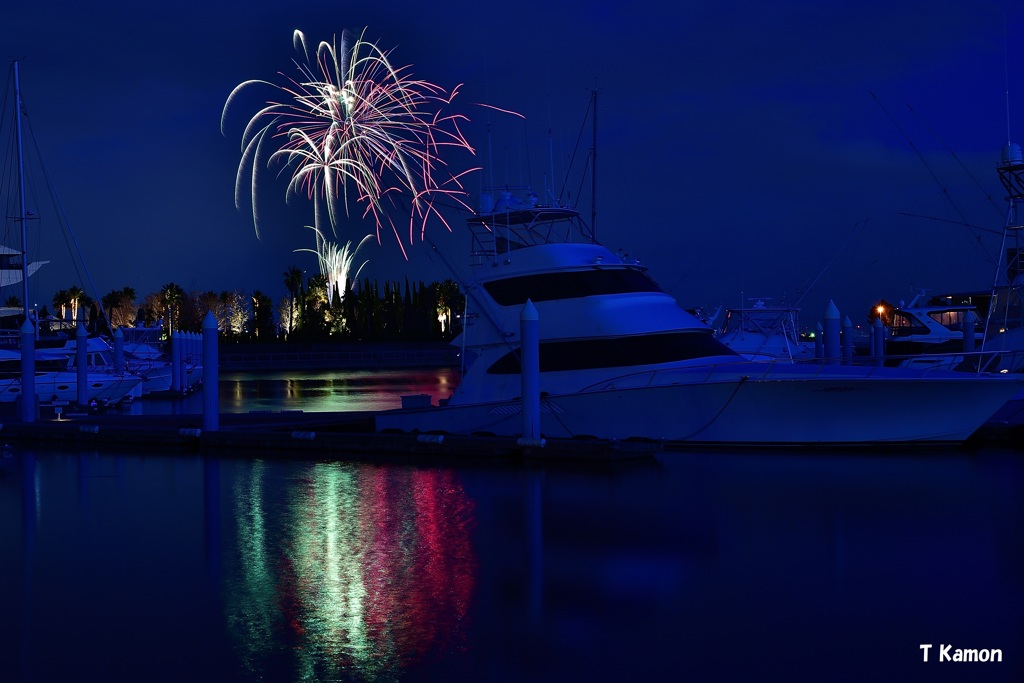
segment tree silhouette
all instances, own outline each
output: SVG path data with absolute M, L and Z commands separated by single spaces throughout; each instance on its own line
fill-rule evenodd
M 173 282 L 164 285 L 161 289 L 159 293 L 160 310 L 166 314 L 167 335 L 171 335 L 177 327 L 179 315 L 179 306 L 185 298 L 185 292 L 182 287 Z
M 289 316 L 286 333 L 290 334 L 294 328 L 295 312 L 295 304 L 302 286 L 303 271 L 296 266 L 290 266 L 283 274 L 284 280 L 284 284 L 290 296 Z

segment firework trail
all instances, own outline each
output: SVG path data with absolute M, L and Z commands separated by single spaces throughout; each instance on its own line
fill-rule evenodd
M 261 169 L 279 161 L 292 171 L 285 198 L 304 196 L 313 202 L 319 235 L 322 201 L 332 230 L 336 233 L 340 205 L 348 217 L 350 204 L 362 205 L 362 216 L 373 221 L 379 243 L 382 231 L 392 231 L 406 257 L 402 224 L 407 220 L 408 243 L 413 244 L 417 229 L 422 240 L 429 219 L 436 218 L 452 230 L 437 208 L 440 200 L 470 210 L 460 179 L 477 168 L 455 173 L 449 172 L 441 154 L 451 147 L 474 153 L 459 127 L 465 116 L 445 113 L 457 93 L 458 86 L 449 93 L 437 85 L 411 77 L 409 67 L 393 68 L 388 53 L 364 39 L 365 31 L 354 41 L 346 31 L 339 42 L 321 41 L 312 53 L 302 32 L 296 30 L 292 42 L 304 61 L 294 61 L 300 75 L 281 85 L 258 79 L 244 81 L 231 92 L 222 111 L 221 128 L 223 133 L 228 110 L 240 93 L 254 86 L 270 86 L 283 96 L 280 101 L 271 99 L 249 120 L 242 137 L 242 156 L 236 177 L 235 204 L 240 209 L 248 191 L 257 237 L 261 233 L 256 191 Z

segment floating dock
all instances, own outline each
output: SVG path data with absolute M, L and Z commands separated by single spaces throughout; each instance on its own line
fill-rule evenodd
M 13 420 L 0 423 L 0 441 L 4 444 L 28 444 L 39 447 L 87 449 L 143 449 L 147 451 L 179 451 L 209 454 L 287 458 L 357 459 L 381 460 L 428 456 L 435 458 L 471 458 L 479 460 L 530 459 L 609 462 L 651 458 L 664 446 L 652 441 L 585 439 L 520 439 L 502 436 L 374 432 L 374 412 L 312 413 L 283 411 L 219 415 L 219 430 L 202 430 L 203 415 L 179 415 L 65 414 L 61 419 L 49 418 L 29 423 Z
M 374 427 L 374 412 L 255 411 L 248 413 L 220 413 L 217 430 L 203 430 L 203 414 L 129 415 L 117 412 L 64 414 L 61 418 L 44 414 L 38 421 L 26 423 L 12 415 L 0 416 L 0 445 L 21 444 L 45 448 L 102 449 L 141 449 L 148 452 L 192 452 L 225 456 L 392 461 L 396 460 L 419 461 L 428 456 L 434 462 L 448 458 L 469 458 L 480 461 L 519 460 L 615 462 L 651 458 L 665 450 L 687 450 L 688 444 L 645 440 L 579 439 L 521 439 L 504 436 L 377 432 Z M 1011 401 L 964 444 L 968 447 L 989 445 L 1024 450 L 1024 398 Z

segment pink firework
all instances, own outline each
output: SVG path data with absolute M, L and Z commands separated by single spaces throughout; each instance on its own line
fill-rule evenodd
M 451 147 L 474 153 L 459 127 L 463 115 L 445 113 L 458 91 L 458 86 L 449 92 L 432 83 L 410 77 L 409 67 L 393 68 L 388 54 L 363 39 L 365 30 L 356 41 L 343 34 L 340 44 L 321 41 L 312 54 L 301 31 L 294 32 L 293 44 L 305 61 L 296 63 L 300 76 L 280 85 L 262 80 L 247 80 L 236 87 L 228 97 L 222 115 L 222 132 L 229 108 L 240 92 L 252 86 L 270 86 L 287 96 L 280 101 L 269 100 L 249 121 L 242 136 L 242 156 L 236 177 L 235 202 L 240 209 L 246 185 L 249 189 L 256 232 L 260 234 L 260 220 L 255 206 L 259 169 L 279 161 L 292 170 L 285 197 L 304 196 L 313 201 L 318 223 L 320 215 L 319 203 L 323 201 L 332 230 L 337 229 L 339 203 L 348 215 L 350 204 L 363 205 L 362 216 L 372 219 L 380 243 L 382 230 L 390 228 L 406 255 L 401 225 L 407 221 L 408 242 L 412 244 L 418 230 L 421 240 L 431 217 L 450 227 L 438 209 L 442 202 L 469 210 L 461 179 L 476 168 L 452 174 L 441 155 Z

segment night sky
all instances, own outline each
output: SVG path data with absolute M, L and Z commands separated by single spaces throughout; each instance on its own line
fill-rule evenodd
M 261 197 L 270 218 L 257 240 L 249 207 L 234 208 L 234 185 L 243 128 L 261 101 L 234 111 L 222 135 L 219 122 L 226 97 L 242 80 L 295 75 L 292 31 L 299 28 L 313 41 L 360 29 L 414 75 L 449 89 L 463 85 L 451 108 L 472 119 L 464 128 L 485 172 L 465 182 L 473 203 L 482 183 L 529 183 L 540 192 L 551 167 L 589 217 L 591 196 L 583 162 L 592 134 L 584 120 L 592 89 L 598 89 L 597 237 L 613 249 L 624 249 L 651 267 L 653 276 L 685 306 L 735 305 L 755 295 L 802 305 L 802 322 L 812 325 L 830 298 L 857 323 L 873 301 L 910 299 L 915 286 L 938 292 L 987 289 L 1007 209 L 994 167 L 1008 138 L 1024 144 L 1024 6 L 1002 0 L 917 2 L 868 0 L 840 7 L 818 2 L 665 2 L 598 3 L 588 0 L 507 3 L 421 2 L 340 3 L 336 2 L 242 3 L 35 2 L 6 3 L 0 13 L 0 43 L 6 62 L 19 58 L 24 101 L 36 139 L 99 296 L 130 285 L 141 298 L 171 281 L 191 290 L 260 290 L 277 300 L 287 295 L 282 274 L 291 264 L 316 273 L 316 256 L 293 250 L 312 247 L 310 205 L 284 206 L 284 183 L 267 183 Z M 34 303 L 49 305 L 54 292 L 85 281 L 74 269 L 64 235 L 41 201 L 31 257 L 52 260 L 32 279 Z M 404 262 L 392 236 L 360 252 L 370 278 L 439 280 L 450 276 L 442 260 L 418 243 Z M 434 223 L 430 234 L 447 260 L 460 267 L 466 263 L 467 238 Z M 373 225 L 353 218 L 341 225 L 340 240 L 358 241 Z M 493 113 L 477 103 L 517 110 L 527 121 Z M 582 134 L 575 164 L 568 163 Z

